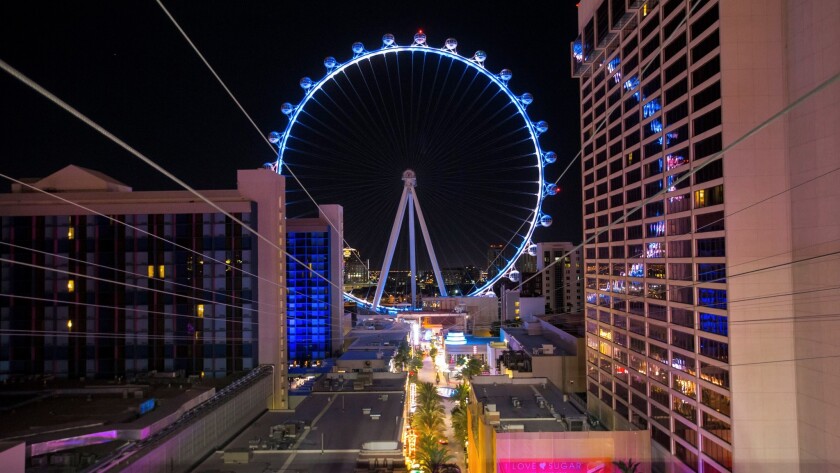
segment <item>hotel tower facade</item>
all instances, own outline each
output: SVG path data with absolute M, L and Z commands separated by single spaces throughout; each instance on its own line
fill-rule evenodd
M 840 258 L 840 150 L 840 83 L 832 81 L 840 71 L 840 2 L 829 0 L 797 1 L 771 0 L 582 0 L 578 9 L 580 34 L 571 46 L 572 75 L 580 80 L 588 408 L 610 428 L 649 430 L 652 440 L 651 472 L 840 472 Z

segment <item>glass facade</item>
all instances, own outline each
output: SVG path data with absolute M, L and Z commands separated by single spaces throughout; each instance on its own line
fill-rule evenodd
M 3 296 L 0 302 L 0 378 L 36 374 L 52 375 L 63 378 L 97 378 L 132 377 L 152 370 L 218 377 L 255 367 L 257 333 L 255 247 L 253 235 L 221 213 L 116 214 L 109 218 L 93 215 L 1 217 L 2 239 L 0 254 L 6 261 L 0 263 Z M 247 225 L 253 225 L 251 212 L 233 214 Z
M 585 262 L 589 402 L 609 405 L 617 424 L 649 430 L 653 441 L 692 470 L 727 471 L 731 468 L 731 407 L 728 389 L 728 327 L 722 162 L 709 163 L 709 158 L 722 149 L 718 3 L 683 0 L 625 2 L 603 0 L 590 21 L 580 25 L 581 35 L 572 46 L 572 74 L 580 79 Z M 594 28 L 608 21 L 609 28 Z M 702 167 L 692 176 L 686 171 Z
M 289 366 L 294 367 L 307 367 L 319 364 L 332 354 L 331 311 L 330 297 L 332 288 L 329 282 L 330 272 L 330 231 L 322 232 L 287 232 L 287 273 L 288 295 L 287 315 Z

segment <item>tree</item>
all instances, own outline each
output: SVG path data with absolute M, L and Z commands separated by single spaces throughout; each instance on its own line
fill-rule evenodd
M 417 405 L 434 405 L 441 404 L 441 400 L 435 385 L 429 382 L 417 383 L 416 398 Z
M 421 435 L 418 440 L 415 460 L 426 473 L 435 473 L 439 471 L 441 467 L 452 461 L 454 457 L 444 445 L 439 444 L 436 437 L 428 435 Z
M 626 462 L 622 460 L 618 461 L 614 461 L 613 464 L 623 473 L 635 473 L 637 468 L 640 466 L 640 463 L 631 461 L 633 460 L 629 458 Z
M 458 404 L 465 407 L 469 397 L 469 387 L 466 383 L 461 383 L 454 388 L 454 392 L 452 397 Z
M 451 412 L 451 421 L 455 439 L 460 445 L 464 446 L 467 439 L 467 428 L 468 424 L 466 407 L 459 404 L 454 406 Z
M 444 411 L 442 407 L 438 408 L 427 408 L 421 409 L 420 405 L 413 415 L 412 420 L 412 426 L 416 432 L 421 435 L 427 435 L 435 438 L 436 441 L 440 438 L 445 430 Z
M 484 370 L 485 364 L 478 359 L 474 358 L 470 358 L 470 359 L 462 369 L 461 371 L 464 377 L 470 380 L 475 376 L 481 374 Z
M 409 370 L 416 372 L 423 368 L 423 359 L 421 354 L 417 353 L 412 357 L 411 357 L 408 363 L 409 365 Z
M 407 365 L 408 367 L 411 360 L 410 349 L 408 344 L 404 339 L 399 345 L 394 356 L 393 360 L 395 368 L 400 371 L 404 371 Z

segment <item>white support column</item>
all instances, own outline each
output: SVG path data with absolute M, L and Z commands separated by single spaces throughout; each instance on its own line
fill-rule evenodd
M 440 269 L 437 261 L 415 189 L 416 183 L 416 176 L 410 168 L 403 173 L 404 188 L 400 201 L 396 218 L 393 225 L 382 268 L 372 304 L 374 310 L 379 308 L 382 296 L 400 231 L 406 208 L 408 206 L 409 220 L 409 236 L 411 283 L 412 308 L 416 308 L 417 299 L 416 290 L 416 278 L 417 274 L 416 261 L 416 246 L 414 218 L 415 206 L 416 208 L 417 216 L 433 268 L 440 295 L 446 297 L 447 293 Z
M 410 191 L 414 199 L 418 218 L 432 265 L 441 296 L 446 297 L 447 293 L 440 269 L 433 249 L 429 234 L 417 196 L 413 186 Z
M 417 304 L 416 283 L 417 279 L 415 234 L 414 215 L 414 195 L 413 188 L 411 188 L 412 192 L 408 195 L 409 231 L 410 257 L 410 267 L 411 299 L 412 309 L 417 309 Z
M 376 289 L 372 306 L 374 310 L 378 308 L 380 302 L 391 264 L 396 243 L 401 227 L 402 221 L 404 217 L 407 197 L 409 188 L 406 186 L 403 191 L 398 208 L 397 215 L 393 225 L 388 245 Z

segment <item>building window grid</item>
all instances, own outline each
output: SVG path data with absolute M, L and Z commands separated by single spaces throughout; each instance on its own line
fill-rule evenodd
M 713 28 L 710 28 L 701 35 L 697 36 L 690 41 L 691 46 L 692 46 L 703 40 L 704 37 L 708 35 Z M 695 64 L 691 64 L 684 73 L 681 74 L 674 78 L 674 80 L 678 80 L 680 77 L 684 77 L 690 73 L 690 71 L 699 66 Z M 636 161 L 642 164 L 653 161 L 658 158 L 658 155 L 652 155 L 649 157 L 645 156 L 641 161 Z M 627 116 L 633 113 L 638 113 L 641 106 L 640 102 L 637 107 L 633 107 L 625 112 L 624 116 Z M 635 125 L 632 129 L 625 130 L 625 135 L 627 135 L 638 131 Z M 674 124 L 674 128 L 677 128 L 681 124 L 687 121 L 690 118 L 685 118 Z M 714 128 L 707 132 L 704 132 L 704 136 L 707 133 L 713 133 L 720 128 L 719 126 Z M 666 113 L 669 109 L 669 104 L 662 108 L 663 109 L 661 113 Z M 711 107 L 718 103 L 720 99 L 717 99 L 707 106 Z M 653 16 L 653 14 L 657 11 L 655 8 L 651 11 L 649 16 Z M 636 415 L 638 415 L 637 409 L 632 409 L 631 412 Z M 691 92 L 695 92 L 699 89 L 697 87 L 693 87 Z M 660 69 L 665 67 L 673 61 L 669 61 L 669 63 L 661 66 Z M 692 449 L 692 453 L 696 453 L 696 449 Z M 613 106 L 610 111 L 612 112 L 616 106 Z M 695 110 L 691 110 L 690 114 L 691 116 Z M 632 205 L 626 205 L 626 207 L 632 208 Z M 647 120 L 646 124 L 649 124 L 651 120 Z M 699 384 L 705 383 L 701 379 Z M 638 46 L 636 49 L 636 54 L 638 54 Z M 602 134 L 603 130 L 599 132 L 599 136 Z M 698 418 L 697 422 L 698 426 L 700 421 Z M 709 54 L 706 56 L 713 56 L 713 54 Z M 720 338 L 712 336 L 711 338 Z M 662 28 L 661 24 L 658 28 Z M 706 259 L 701 259 L 699 260 L 703 261 Z M 697 403 L 697 401 L 693 401 L 693 403 Z M 697 428 L 697 424 L 693 427 Z M 676 393 L 676 390 L 671 392 Z M 621 313 L 623 311 L 617 311 Z M 685 375 L 688 373 L 682 373 Z M 611 141 L 616 141 L 615 139 Z M 646 239 L 642 241 L 647 241 Z M 690 378 L 695 378 L 694 376 Z M 694 467 L 696 470 L 696 465 Z M 613 311 L 616 309 L 612 309 Z M 628 74 L 624 75 L 627 76 Z M 599 181 L 600 184 L 600 178 Z M 626 331 L 625 334 L 626 337 Z

